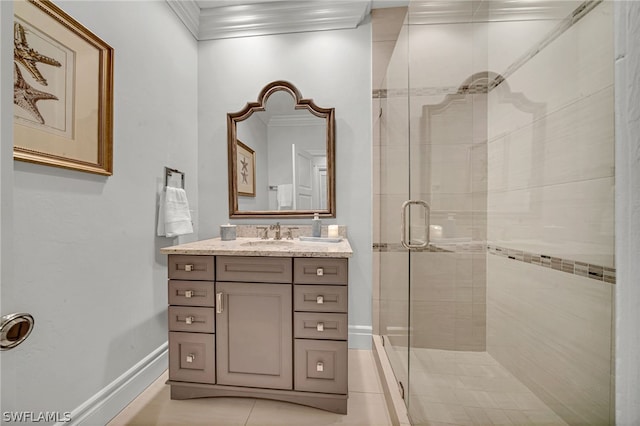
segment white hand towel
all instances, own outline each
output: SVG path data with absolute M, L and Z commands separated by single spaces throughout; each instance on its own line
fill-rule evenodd
M 280 209 L 284 207 L 293 207 L 293 184 L 282 184 L 277 186 L 277 196 L 278 208 Z
M 181 188 L 170 187 L 166 187 L 164 191 L 161 193 L 160 200 L 158 224 L 158 236 L 172 237 L 192 233 L 193 229 L 191 219 L 188 202 L 185 190 Z

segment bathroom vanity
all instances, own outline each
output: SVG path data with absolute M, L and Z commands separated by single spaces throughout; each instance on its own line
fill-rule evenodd
M 172 399 L 182 399 L 226 396 L 264 398 L 291 402 L 345 414 L 347 410 L 348 265 L 352 250 L 346 239 L 336 243 L 241 238 L 231 241 L 222 241 L 218 238 L 161 249 L 162 254 L 168 254 L 169 380 Z

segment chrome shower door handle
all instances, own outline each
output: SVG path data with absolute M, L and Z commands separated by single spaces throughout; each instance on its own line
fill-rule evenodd
M 408 249 L 424 248 L 429 245 L 430 235 L 430 206 L 425 201 L 421 200 L 407 200 L 402 204 L 401 211 L 401 239 L 400 239 L 402 246 Z M 425 220 L 426 238 L 424 242 L 419 244 L 412 244 L 406 240 L 406 219 L 407 217 L 406 212 L 408 207 L 413 204 L 422 206 L 425 210 Z

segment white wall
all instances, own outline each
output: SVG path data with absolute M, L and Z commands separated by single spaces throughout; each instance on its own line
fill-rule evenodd
M 1 301 L 0 312 L 3 316 L 10 313 L 8 309 L 13 308 L 5 303 L 13 288 L 5 285 L 12 282 L 12 248 L 13 184 L 12 162 L 13 140 L 12 124 L 13 116 L 13 101 L 11 95 L 12 89 L 13 59 L 13 40 L 11 36 L 13 27 L 13 2 L 0 2 L 0 202 L 0 303 Z M 0 377 L 1 383 L 15 379 L 15 371 L 3 368 L 4 362 L 2 362 L 4 357 L 0 357 Z M 4 386 L 0 386 L 0 409 L 5 407 L 1 401 L 7 392 L 2 392 Z
M 16 381 L 3 381 L 2 411 L 73 411 L 155 350 L 166 344 L 166 257 L 159 254 L 160 247 L 177 244 L 179 240 L 155 237 L 157 193 L 164 180 L 164 165 L 186 171 L 186 187 L 192 209 L 198 209 L 197 174 L 197 44 L 165 2 L 70 1 L 56 3 L 115 49 L 114 100 L 114 175 L 107 177 L 20 162 L 14 162 L 14 198 L 2 197 L 2 203 L 13 203 L 13 281 L 3 283 L 3 312 L 28 311 L 35 316 L 36 326 L 32 336 L 20 347 L 2 354 L 2 368 L 15 374 Z M 7 146 L 5 124 L 12 117 L 2 108 L 2 134 L 3 154 Z M 3 41 L 12 37 L 11 29 L 2 25 L 3 59 L 7 56 Z M 181 240 L 196 239 L 196 234 Z M 5 178 L 3 155 L 3 186 Z
M 640 322 L 640 289 L 638 282 L 640 275 L 640 266 L 637 261 L 640 251 L 640 136 L 640 92 L 640 42 L 640 4 L 636 2 L 618 1 L 614 3 L 614 15 L 616 71 L 616 92 L 616 265 L 617 269 L 616 314 L 616 373 L 615 377 L 616 423 L 621 426 L 628 426 L 640 424 L 640 367 L 638 363 L 640 356 L 640 334 L 637 329 Z
M 337 216 L 335 220 L 324 220 L 324 224 L 335 223 L 348 226 L 349 240 L 354 251 L 350 264 L 350 347 L 370 348 L 372 259 L 371 248 L 371 161 L 372 152 L 371 99 L 371 27 L 368 21 L 356 29 L 229 39 L 201 42 L 199 46 L 199 160 L 200 238 L 219 236 L 219 225 L 229 221 L 227 204 L 228 194 L 227 179 L 221 177 L 220 171 L 227 169 L 227 145 L 226 113 L 241 110 L 248 101 L 256 101 L 261 89 L 271 81 L 286 80 L 294 84 L 305 98 L 312 98 L 320 107 L 334 107 L 336 116 L 336 170 Z M 299 223 L 310 224 L 310 220 L 295 220 L 277 219 L 286 224 Z M 248 221 L 234 223 L 272 223 L 276 220 Z

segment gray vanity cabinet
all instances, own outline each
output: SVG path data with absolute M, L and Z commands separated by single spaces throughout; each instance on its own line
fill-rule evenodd
M 292 363 L 292 332 L 291 315 L 292 309 L 291 258 L 228 256 L 216 256 L 217 273 L 216 296 L 218 301 L 216 342 L 217 346 L 217 370 L 218 384 L 291 390 L 293 386 Z
M 168 309 L 169 348 L 169 380 L 215 384 L 215 305 L 214 281 L 215 277 L 213 257 L 199 256 L 171 255 L 169 259 L 168 268 L 169 281 L 168 288 L 168 300 L 170 305 Z
M 348 260 L 344 259 L 298 258 L 294 260 L 294 381 L 296 390 L 340 394 L 347 394 L 348 384 L 348 350 L 347 346 L 348 330 L 348 291 L 347 287 L 348 275 Z
M 344 258 L 304 258 L 269 256 L 185 255 L 169 254 L 169 348 L 169 372 L 172 400 L 219 396 L 240 396 L 287 401 L 340 413 L 347 413 L 347 354 L 348 260 Z
M 269 388 L 276 389 L 293 389 L 292 366 L 291 284 L 244 283 L 226 282 L 218 282 L 216 291 L 222 301 L 217 316 L 217 331 L 216 335 L 218 384 Z

